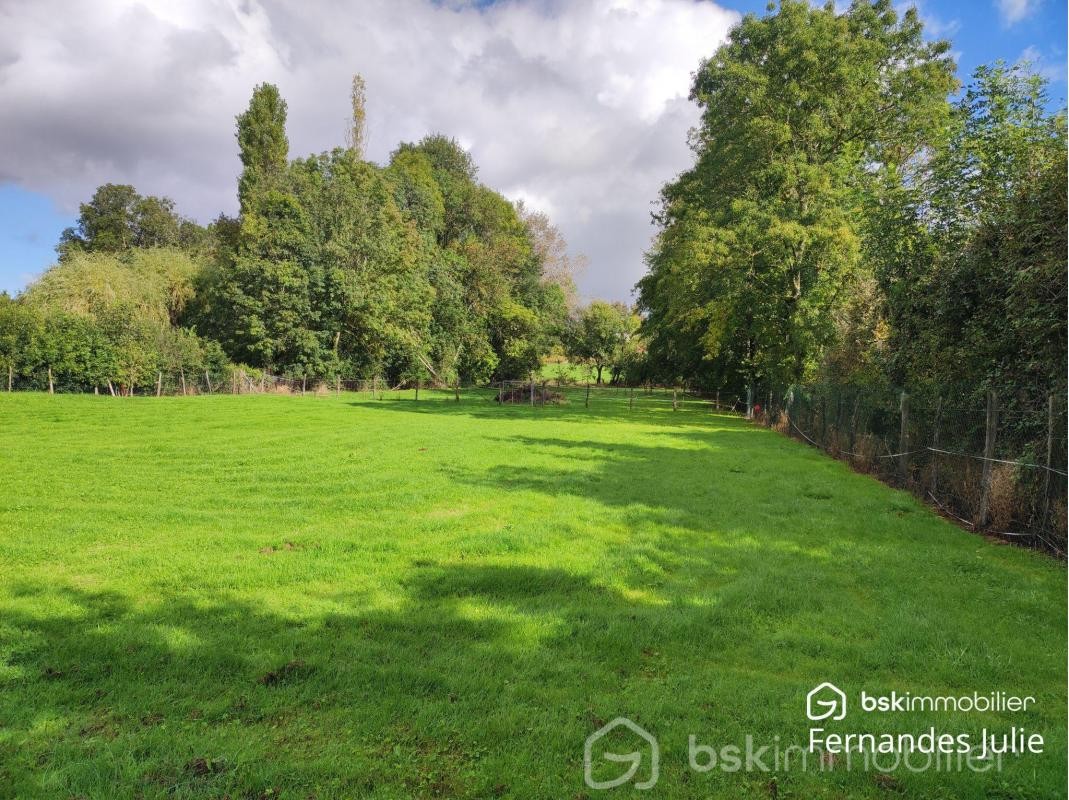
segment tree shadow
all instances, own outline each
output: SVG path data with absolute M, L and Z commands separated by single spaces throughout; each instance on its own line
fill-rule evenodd
M 553 499 L 570 513 L 596 513 L 598 542 L 590 543 L 591 518 L 522 519 L 523 534 L 541 545 L 514 553 L 493 550 L 414 560 L 379 594 L 333 585 L 328 596 L 305 597 L 299 584 L 279 585 L 279 593 L 308 600 L 285 611 L 224 593 L 205 601 L 190 586 L 136 598 L 64 584 L 27 582 L 9 587 L 0 609 L 0 796 L 124 798 L 574 797 L 583 794 L 583 740 L 608 720 L 624 715 L 657 734 L 665 754 L 658 797 L 768 797 L 767 774 L 694 775 L 686 766 L 687 735 L 694 733 L 713 744 L 805 740 L 804 693 L 826 679 L 849 689 L 911 689 L 940 695 L 1001 686 L 1043 686 L 1047 705 L 1025 724 L 1050 732 L 1051 760 L 1024 763 L 1005 780 L 1038 797 L 1064 774 L 1064 736 L 1053 726 L 1064 703 L 1064 667 L 1050 643 L 1064 642 L 1064 620 L 1050 610 L 1065 582 L 1052 571 L 1049 581 L 1021 567 L 1030 554 L 1000 551 L 929 516 L 920 504 L 789 440 L 765 434 L 734 419 L 650 410 L 630 442 L 597 431 L 599 415 L 563 412 L 541 433 L 508 436 L 489 428 L 493 457 L 481 467 L 444 461 L 432 465 L 463 489 Z M 879 797 L 885 791 L 866 774 L 782 775 L 779 786 L 799 796 Z M 985 775 L 903 776 L 903 786 L 915 795 L 981 796 Z M 383 414 L 443 414 L 498 419 L 519 409 L 475 410 L 443 403 L 368 403 Z M 911 718 L 909 728 L 980 725 L 989 719 Z M 524 467 L 509 462 L 506 445 L 525 449 Z M 568 562 L 570 549 L 597 553 L 589 562 Z

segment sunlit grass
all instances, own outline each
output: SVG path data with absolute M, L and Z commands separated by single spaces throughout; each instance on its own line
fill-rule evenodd
M 693 403 L 673 413 L 669 396 L 597 392 L 587 410 L 581 389 L 560 407 L 499 406 L 486 395 L 425 392 L 377 402 L 366 396 L 139 398 L 0 394 L 0 797 L 374 797 L 567 798 L 600 795 L 583 784 L 583 740 L 604 722 L 622 714 L 651 730 L 662 743 L 662 776 L 652 796 L 745 798 L 959 797 L 1053 797 L 1065 790 L 1065 566 L 1034 553 L 988 541 L 948 525 L 915 501 L 797 443 Z M 687 766 L 687 735 L 711 745 L 806 741 L 805 693 L 827 679 L 850 691 L 958 694 L 1003 690 L 1038 698 L 1028 714 L 909 714 L 857 719 L 856 728 L 881 732 L 1024 727 L 1047 737 L 1047 754 L 1009 759 L 999 774 L 808 772 L 764 773 L 692 773 Z

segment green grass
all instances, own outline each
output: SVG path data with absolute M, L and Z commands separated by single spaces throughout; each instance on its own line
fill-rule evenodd
M 575 384 L 594 383 L 596 379 L 596 369 L 588 364 L 576 364 L 566 361 L 555 361 L 544 363 L 541 367 L 538 374 L 540 379 L 554 383 Z M 603 383 L 608 383 L 612 376 L 610 368 L 604 368 L 602 377 Z
M 123 400 L 93 396 L 0 395 L 0 798 L 631 797 L 632 790 L 594 791 L 583 785 L 583 742 L 602 722 L 625 715 L 658 735 L 663 753 L 656 798 L 1046 798 L 1064 795 L 1066 764 L 1066 585 L 1064 564 L 958 530 L 915 501 L 793 441 L 692 403 L 675 413 L 666 399 L 641 395 L 630 412 L 625 394 L 596 394 L 591 407 L 503 407 L 472 393 L 458 403 L 425 391 L 420 402 L 341 397 L 228 396 Z M 688 734 L 709 745 L 806 743 L 805 693 L 827 679 L 847 690 L 944 695 L 1002 690 L 1038 698 L 1029 713 L 851 715 L 827 728 L 885 732 L 1023 727 L 1046 737 L 1046 753 L 1007 759 L 1000 773 L 816 771 L 693 773 L 687 766 Z

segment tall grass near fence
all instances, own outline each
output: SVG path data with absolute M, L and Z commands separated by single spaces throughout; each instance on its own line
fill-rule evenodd
M 887 482 L 909 489 L 948 516 L 971 529 L 1044 548 L 1063 556 L 1066 551 L 1066 419 L 1064 399 L 1051 396 L 1002 398 L 990 391 L 984 403 L 948 394 L 868 390 L 863 387 L 824 386 L 794 387 L 781 394 L 773 392 L 762 420 L 787 434 L 803 440 Z

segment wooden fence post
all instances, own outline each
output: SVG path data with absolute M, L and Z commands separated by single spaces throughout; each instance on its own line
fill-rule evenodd
M 589 409 L 590 388 L 590 384 L 589 380 L 586 384 L 585 407 Z
M 1053 443 L 1054 417 L 1054 408 L 1055 400 L 1054 395 L 1048 395 L 1048 425 L 1046 445 L 1046 459 L 1045 464 L 1047 468 L 1045 472 L 1044 481 L 1043 502 L 1041 522 L 1041 527 L 1045 525 L 1049 509 L 1049 487 L 1052 463 Z
M 939 440 L 941 417 L 941 412 L 943 400 L 941 394 L 938 399 L 934 418 L 933 422 L 931 462 L 930 494 L 934 500 L 937 496 L 938 486 L 938 455 Z
M 859 389 L 855 395 L 855 401 L 850 423 L 849 438 L 849 450 L 853 453 L 855 445 L 858 412 L 861 396 Z
M 8 369 L 8 379 L 7 388 L 8 392 L 11 392 L 13 387 L 13 365 L 9 364 Z
M 158 371 L 158 376 L 156 390 L 156 396 L 160 398 L 162 391 L 162 371 Z
M 997 399 L 994 391 L 989 391 L 987 397 L 987 404 L 985 424 L 985 436 L 984 459 L 981 484 L 981 494 L 977 524 L 980 528 L 986 527 L 989 521 L 990 491 L 997 427 Z
M 49 394 L 54 394 L 54 388 L 53 375 L 51 367 L 49 365 L 48 370 L 48 374 Z
M 530 374 L 530 385 L 529 389 L 530 393 L 530 406 L 533 408 L 535 404 L 534 402 L 535 392 L 534 388 L 535 384 L 534 379 L 534 375 L 533 370 Z
M 827 398 L 826 393 L 822 393 L 821 398 L 821 422 L 820 443 L 821 449 L 826 449 L 827 419 Z
M 908 451 L 909 447 L 909 435 L 908 431 L 909 417 L 909 394 L 903 390 L 900 394 L 900 418 L 899 457 L 898 462 L 899 476 L 904 484 L 908 479 L 909 469 Z

